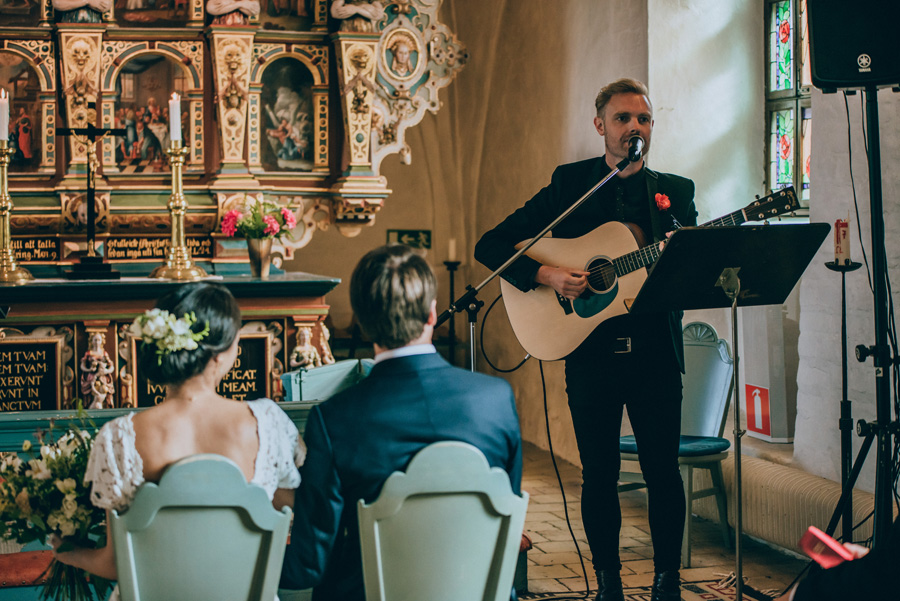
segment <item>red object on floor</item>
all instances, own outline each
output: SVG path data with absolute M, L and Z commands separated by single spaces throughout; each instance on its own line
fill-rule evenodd
M 519 551 L 520 553 L 532 549 L 533 545 L 531 539 L 526 535 L 528 534 L 523 533 L 521 538 Z
M 49 573 L 48 568 L 53 558 L 52 551 L 34 551 L 4 554 L 0 554 L 0 588 L 4 588 L 24 586 L 32 586 L 44 583 Z

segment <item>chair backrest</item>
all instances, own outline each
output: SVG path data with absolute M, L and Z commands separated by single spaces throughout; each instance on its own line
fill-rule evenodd
M 682 435 L 721 437 L 724 432 L 726 417 L 732 393 L 734 364 L 726 341 L 719 339 L 715 329 L 708 324 L 700 322 L 692 322 L 683 327 L 685 359 L 685 374 L 683 380 Z
M 110 528 L 113 540 L 122 601 L 145 601 L 186 599 L 273 600 L 276 594 L 290 521 L 290 509 L 276 512 L 262 487 L 248 484 L 236 463 L 220 455 L 202 454 L 185 458 L 168 467 L 158 484 L 146 483 L 139 489 L 131 506 L 122 515 L 111 511 Z
M 366 597 L 368 601 L 424 600 L 435 601 L 508 601 L 511 591 L 528 501 L 528 494 L 517 495 L 512 491 L 507 473 L 500 468 L 491 468 L 481 451 L 467 443 L 449 441 L 432 444 L 417 453 L 405 472 L 395 472 L 387 479 L 377 500 L 370 504 L 359 501 L 359 523 Z

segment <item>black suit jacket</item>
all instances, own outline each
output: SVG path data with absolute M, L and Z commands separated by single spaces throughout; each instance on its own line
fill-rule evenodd
M 395 471 L 404 470 L 416 452 L 436 441 L 455 440 L 469 443 L 482 450 L 490 465 L 508 471 L 514 492 L 520 493 L 522 467 L 520 430 L 512 391 L 507 381 L 453 367 L 436 353 L 388 359 L 375 365 L 367 379 L 312 409 L 304 436 L 308 451 L 301 473 L 301 483 L 296 493 L 291 540 L 286 552 L 280 587 L 297 590 L 315 586 L 314 599 L 321 601 L 360 601 L 365 600 L 357 519 L 357 500 L 370 502 L 376 499 L 386 478 Z
M 475 258 L 492 270 L 497 269 L 514 254 L 516 244 L 537 234 L 611 171 L 603 157 L 558 166 L 552 175 L 551 182 L 526 203 L 494 228 L 483 235 L 475 247 Z M 697 213 L 693 202 L 694 185 L 691 180 L 675 175 L 655 172 L 645 167 L 647 192 L 652 232 L 647 232 L 656 241 L 664 240 L 666 232 L 673 230 L 672 216 L 683 226 L 696 225 Z M 554 238 L 577 238 L 610 221 L 608 207 L 603 207 L 602 189 L 558 225 L 552 232 Z M 528 291 L 536 287 L 535 279 L 540 263 L 527 256 L 522 256 L 505 271 L 502 277 L 521 290 Z M 680 370 L 684 370 L 681 312 L 669 314 L 668 323 L 674 351 Z M 664 213 L 657 208 L 655 199 L 657 193 L 668 195 L 672 206 Z M 568 265 L 577 269 L 583 266 Z

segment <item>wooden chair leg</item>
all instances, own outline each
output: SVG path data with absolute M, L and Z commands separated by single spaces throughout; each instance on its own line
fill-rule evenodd
M 727 499 L 721 465 L 721 462 L 717 462 L 710 470 L 711 479 L 717 494 L 715 494 L 717 505 L 719 521 L 724 543 L 727 549 L 731 547 L 731 535 L 728 521 L 727 506 Z
M 693 470 L 691 464 L 680 464 L 680 469 L 683 482 L 686 503 L 685 520 L 682 545 L 682 568 L 688 568 L 691 566 L 691 541 L 690 541 L 693 494 Z

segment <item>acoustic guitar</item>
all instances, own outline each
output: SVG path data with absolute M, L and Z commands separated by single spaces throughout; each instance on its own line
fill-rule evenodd
M 586 291 L 578 298 L 573 300 L 563 298 L 551 287 L 542 285 L 525 293 L 501 279 L 501 291 L 512 328 L 521 345 L 530 355 L 542 360 L 556 360 L 564 357 L 577 348 L 598 325 L 607 319 L 626 313 L 647 277 L 647 267 L 653 264 L 662 252 L 657 243 L 641 247 L 627 224 L 609 221 L 577 239 L 545 238 L 535 243 L 525 254 L 545 265 L 580 268 L 589 273 Z M 704 224 L 700 227 L 735 226 L 748 221 L 761 221 L 799 209 L 799 205 L 793 187 L 787 187 L 751 203 L 745 208 Z M 516 247 L 524 246 L 526 240 Z

